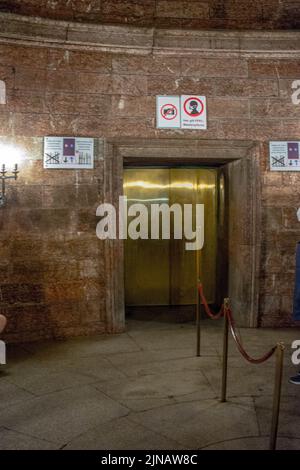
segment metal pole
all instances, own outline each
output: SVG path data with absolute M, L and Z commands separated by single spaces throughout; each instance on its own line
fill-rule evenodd
M 277 343 L 276 356 L 276 363 L 275 378 L 273 398 L 273 402 L 272 421 L 271 425 L 270 446 L 270 450 L 276 450 L 276 445 L 278 429 L 279 418 L 281 395 L 282 380 L 283 370 L 283 364 L 285 345 L 281 343 Z
M 201 309 L 201 301 L 200 296 L 198 290 L 198 284 L 197 286 L 197 291 L 196 318 L 196 323 L 197 341 L 196 352 L 196 356 L 199 357 L 201 356 Z
M 197 294 L 196 305 L 196 333 L 197 337 L 196 352 L 196 356 L 199 357 L 201 356 L 201 301 L 198 289 L 198 283 L 201 281 L 199 280 L 200 274 L 200 260 L 199 258 L 200 254 L 199 250 L 197 251 L 196 252 L 196 290 Z
M 229 299 L 225 297 L 224 302 L 224 324 L 223 345 L 223 353 L 222 374 L 222 383 L 221 398 L 221 402 L 226 402 L 227 392 L 227 382 L 228 360 L 228 340 L 229 326 L 227 314 L 227 310 L 229 307 Z

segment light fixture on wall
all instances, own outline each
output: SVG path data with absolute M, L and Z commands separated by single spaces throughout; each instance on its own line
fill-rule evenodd
M 20 162 L 22 154 L 20 149 L 12 145 L 0 144 L 0 179 L 1 183 L 0 198 L 0 207 L 3 207 L 6 203 L 6 179 L 12 179 L 16 180 L 19 172 L 18 165 Z

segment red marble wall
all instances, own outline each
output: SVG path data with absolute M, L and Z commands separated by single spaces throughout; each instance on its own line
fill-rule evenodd
M 270 173 L 268 169 L 268 140 L 300 139 L 300 107 L 291 103 L 291 82 L 300 77 L 300 65 L 298 60 L 277 59 L 225 58 L 142 56 L 19 46 L 0 44 L 0 79 L 7 83 L 7 104 L 0 106 L 0 129 L 1 141 L 10 140 L 25 148 L 26 154 L 18 181 L 9 184 L 8 206 L 0 211 L 0 235 L 1 309 L 8 317 L 7 340 L 26 340 L 103 332 L 107 328 L 106 317 L 103 242 L 97 240 L 95 232 L 96 224 L 95 209 L 103 199 L 103 139 L 112 137 L 230 139 L 247 139 L 263 143 L 264 152 L 261 156 L 262 194 L 263 217 L 260 292 L 260 323 L 264 326 L 290 324 L 294 268 L 294 249 L 300 233 L 296 212 L 300 199 L 300 174 L 288 174 Z M 67 135 L 97 137 L 96 156 L 96 167 L 94 171 L 47 171 L 42 168 L 42 139 L 43 135 Z M 166 94 L 205 94 L 208 102 L 208 131 L 157 130 L 155 124 L 155 95 Z
M 300 7 L 299 0 L 70 0 L 0 0 L 0 11 L 72 21 L 84 21 L 94 23 L 138 25 L 143 26 L 169 27 L 191 29 L 203 28 L 208 29 L 212 28 L 231 29 L 298 29 L 300 24 Z

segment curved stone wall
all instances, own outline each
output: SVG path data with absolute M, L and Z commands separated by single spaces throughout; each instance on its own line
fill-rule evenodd
M 0 311 L 8 317 L 7 339 L 12 341 L 31 340 L 48 337 L 60 337 L 111 331 L 110 314 L 108 271 L 112 266 L 104 244 L 95 237 L 96 207 L 104 198 L 104 186 L 116 198 L 115 186 L 105 183 L 105 172 L 113 171 L 106 162 L 105 151 L 107 140 L 122 138 L 186 140 L 190 142 L 215 141 L 230 141 L 232 146 L 246 139 L 259 149 L 262 221 L 261 231 L 262 241 L 259 283 L 259 323 L 265 326 L 291 325 L 295 241 L 299 239 L 299 225 L 295 216 L 300 198 L 300 173 L 277 173 L 269 171 L 268 154 L 268 140 L 299 140 L 300 122 L 300 107 L 291 102 L 292 82 L 300 78 L 299 51 L 299 32 L 202 32 L 175 30 L 169 31 L 127 27 L 78 25 L 30 19 L 1 14 L 0 19 L 4 25 L 0 32 L 0 79 L 6 84 L 6 100 L 0 107 L 0 140 L 13 142 L 23 147 L 26 155 L 18 181 L 9 184 L 8 205 L 0 211 L 1 284 Z M 206 94 L 208 106 L 208 129 L 204 131 L 158 130 L 155 124 L 155 96 L 162 94 L 191 94 Z M 44 135 L 62 135 L 91 136 L 96 138 L 96 170 L 79 172 L 43 170 L 42 160 Z
M 0 5 L 0 11 L 32 16 L 71 21 L 83 21 L 92 23 L 111 24 L 122 24 L 152 27 L 180 28 L 189 29 L 252 29 L 295 29 L 300 27 L 300 19 L 299 2 L 292 0 L 1 0 Z

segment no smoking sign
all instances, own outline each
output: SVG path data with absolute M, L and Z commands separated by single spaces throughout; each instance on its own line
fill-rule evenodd
M 156 96 L 156 108 L 157 128 L 161 128 L 202 129 L 206 129 L 207 125 L 206 100 L 205 96 L 183 95 L 181 97 L 177 96 Z

